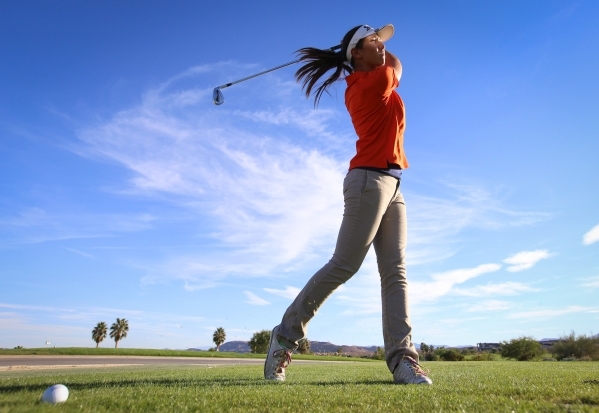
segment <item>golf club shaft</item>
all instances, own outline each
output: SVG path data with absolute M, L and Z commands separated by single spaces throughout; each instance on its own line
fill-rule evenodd
M 299 62 L 301 60 L 296 60 L 264 71 L 247 77 L 241 79 L 233 82 L 231 82 L 217 87 L 220 89 L 226 88 L 235 84 L 248 80 L 262 75 L 282 68 Z
M 288 66 L 295 64 L 301 61 L 301 59 L 297 59 L 297 60 L 283 64 L 279 66 L 264 71 L 244 78 L 236 81 L 230 82 L 216 88 L 217 89 L 223 89 L 233 85 L 262 75 L 282 68 Z M 329 50 L 337 50 L 341 48 L 341 45 L 330 47 Z

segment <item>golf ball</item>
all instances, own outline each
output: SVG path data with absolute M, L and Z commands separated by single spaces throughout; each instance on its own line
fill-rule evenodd
M 64 402 L 68 399 L 69 392 L 67 387 L 61 384 L 57 384 L 51 386 L 45 390 L 42 396 L 41 400 L 46 403 L 55 404 Z

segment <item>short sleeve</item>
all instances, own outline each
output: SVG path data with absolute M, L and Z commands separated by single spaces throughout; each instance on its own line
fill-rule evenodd
M 395 74 L 395 70 L 389 66 L 382 66 L 369 73 L 372 77 L 372 86 L 375 90 L 377 92 L 387 97 L 394 89 L 398 87 L 399 82 Z

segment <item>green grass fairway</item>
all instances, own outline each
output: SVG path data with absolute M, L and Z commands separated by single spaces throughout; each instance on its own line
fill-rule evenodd
M 390 374 L 382 362 L 308 365 L 291 365 L 288 372 L 288 381 L 282 384 L 265 382 L 262 378 L 262 368 L 258 366 L 226 367 L 130 367 L 80 370 L 0 372 L 0 412 L 24 412 L 29 411 L 68 412 L 177 412 L 181 411 L 214 412 L 391 412 L 395 411 L 414 412 L 462 411 L 469 412 L 582 412 L 599 411 L 599 362 L 521 362 L 493 361 L 489 362 L 435 362 L 425 363 L 435 384 L 431 387 L 394 385 Z M 57 383 L 65 384 L 70 390 L 69 400 L 64 404 L 52 407 L 38 402 L 45 387 Z

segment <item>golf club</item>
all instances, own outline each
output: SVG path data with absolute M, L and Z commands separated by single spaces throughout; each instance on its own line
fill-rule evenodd
M 224 102 L 224 97 L 221 90 L 222 89 L 226 88 L 238 83 L 254 78 L 273 71 L 280 69 L 287 66 L 295 64 L 301 61 L 301 59 L 297 59 L 297 60 L 283 64 L 279 66 L 261 72 L 241 79 L 236 81 L 230 82 L 220 86 L 214 88 L 213 93 L 213 101 L 215 105 L 222 105 Z M 341 45 L 337 45 L 330 48 L 327 50 L 337 50 L 341 49 Z

